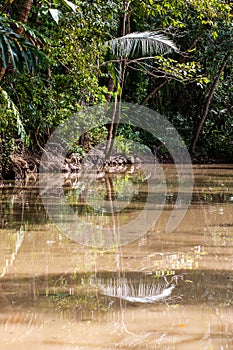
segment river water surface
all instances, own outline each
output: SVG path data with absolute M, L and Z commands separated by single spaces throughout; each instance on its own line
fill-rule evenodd
M 173 233 L 167 234 L 165 228 L 177 196 L 177 186 L 174 165 L 164 165 L 167 182 L 167 190 L 163 211 L 158 221 L 142 236 L 125 245 L 100 248 L 74 242 L 55 226 L 48 217 L 39 194 L 37 178 L 22 182 L 1 182 L 0 195 L 0 349 L 29 350 L 122 349 L 173 349 L 178 350 L 201 349 L 233 349 L 233 166 L 194 166 L 194 187 L 191 203 L 183 220 Z M 134 218 L 144 205 L 147 186 L 145 178 L 127 173 L 127 175 L 110 175 L 97 181 L 88 188 L 74 178 L 64 179 L 64 191 L 69 205 L 73 207 L 78 215 L 91 223 L 95 222 L 95 227 L 114 225 L 118 227 Z M 118 198 L 124 208 L 113 215 L 99 206 L 100 200 L 110 204 L 113 198 Z M 85 191 L 89 193 L 89 203 L 85 203 Z

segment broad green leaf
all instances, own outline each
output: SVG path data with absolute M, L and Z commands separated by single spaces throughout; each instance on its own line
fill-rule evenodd
M 12 62 L 14 69 L 18 71 L 19 73 L 23 73 L 26 65 L 26 71 L 31 72 L 33 68 L 36 72 L 39 64 L 43 67 L 45 67 L 43 54 L 30 42 L 23 37 L 13 32 L 13 30 L 9 27 L 2 24 L 1 22 L 0 27 L 0 55 L 2 59 L 5 69 L 9 64 L 9 59 Z
M 19 68 L 17 62 L 18 64 L 17 58 L 17 54 L 14 49 L 14 44 L 12 40 L 6 40 L 6 43 L 8 47 L 8 50 L 10 54 L 13 65 L 15 69 L 18 69 Z
M 22 73 L 24 72 L 24 65 L 22 53 L 21 46 L 19 42 L 18 43 L 17 39 L 16 39 L 11 41 L 11 46 L 15 54 L 16 59 L 17 61 L 17 65 L 16 70 L 17 68 L 19 72 Z
M 28 50 L 24 47 L 23 46 L 21 47 L 22 51 L 22 55 L 24 59 L 24 63 L 25 61 L 27 71 L 29 72 L 31 71 L 31 67 L 30 56 L 28 56 Z
M 4 67 L 6 68 L 8 66 L 9 62 L 8 57 L 8 53 L 7 46 L 2 36 L 0 34 L 0 41 L 1 51 L 1 55 Z
M 53 0 L 53 4 L 56 6 L 59 6 L 60 4 L 60 0 Z

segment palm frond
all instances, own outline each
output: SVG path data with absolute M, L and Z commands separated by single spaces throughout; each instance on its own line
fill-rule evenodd
M 109 41 L 108 44 L 111 48 L 114 56 L 123 58 L 124 57 L 131 58 L 148 56 L 152 56 L 156 54 L 163 53 L 167 53 L 171 51 L 178 51 L 176 45 L 169 39 L 165 36 L 156 32 L 144 31 L 146 32 L 137 32 L 128 34 L 122 37 L 116 38 Z
M 2 59 L 3 65 L 7 69 L 10 60 L 15 68 L 19 73 L 23 73 L 25 70 L 29 72 L 34 71 L 40 66 L 45 67 L 45 62 L 46 58 L 42 51 L 41 51 L 24 37 L 17 34 L 12 30 L 9 24 L 1 22 L 0 25 L 0 58 Z M 1 21 L 1 15 L 0 18 Z

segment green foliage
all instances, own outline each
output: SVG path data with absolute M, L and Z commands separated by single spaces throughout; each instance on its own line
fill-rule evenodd
M 141 104 L 145 100 L 146 105 L 166 116 L 178 130 L 188 146 L 190 146 L 197 126 L 201 119 L 208 95 L 222 61 L 227 52 L 232 52 L 232 19 L 231 4 L 225 1 L 173 0 L 169 1 L 139 0 L 132 0 L 126 3 L 119 0 L 68 1 L 48 0 L 33 3 L 27 25 L 16 21 L 17 15 L 14 11 L 21 3 L 14 1 L 10 7 L 12 12 L 8 11 L 9 2 L 5 2 L 0 10 L 0 47 L 1 67 L 7 67 L 7 72 L 1 82 L 0 120 L 1 148 L 5 158 L 9 160 L 12 150 L 18 147 L 16 141 L 20 137 L 24 145 L 34 151 L 44 145 L 55 128 L 74 113 L 86 106 L 106 102 L 109 77 L 113 79 L 116 87 L 110 93 L 113 99 L 120 94 L 123 101 Z M 220 158 L 231 162 L 233 154 L 232 147 L 232 56 L 223 73 L 210 105 L 207 118 L 197 146 L 197 154 L 206 158 Z M 135 142 L 144 143 L 152 149 L 155 146 L 165 153 L 160 143 L 142 130 L 136 130 L 131 126 L 120 125 L 118 132 L 119 144 L 123 137 Z M 106 127 L 91 131 L 88 136 L 91 146 L 103 141 L 106 136 Z M 73 151 L 80 154 L 84 150 L 75 140 Z M 24 29 L 24 34 L 20 36 L 13 31 L 20 26 Z M 123 25 L 126 35 L 122 37 Z M 159 34 L 154 31 L 159 27 Z M 168 57 L 165 53 L 171 50 Z M 129 142 L 125 147 L 131 147 Z
M 1 134 L 0 143 L 0 169 L 2 168 L 4 171 L 9 168 L 10 156 L 15 146 L 14 138 L 12 138 L 12 132 L 16 132 L 26 145 L 30 142 L 26 134 L 18 109 L 5 90 L 0 87 L 0 116 L 1 114 L 0 123 L 0 136 Z
M 167 76 L 177 80 L 183 82 L 183 83 L 188 82 L 190 83 L 196 81 L 197 85 L 201 86 L 205 85 L 210 82 L 210 80 L 202 74 L 202 67 L 200 63 L 194 61 L 190 61 L 186 63 L 180 63 L 175 60 L 171 58 L 167 58 L 162 56 L 155 56 L 157 68 L 156 66 L 156 69 L 160 72 L 165 72 Z
M 216 92 L 213 99 L 211 107 L 209 112 L 209 116 L 205 123 L 201 137 L 199 142 L 199 146 L 204 152 L 206 157 L 213 159 L 217 158 L 220 161 L 230 161 L 227 159 L 233 159 L 233 123 L 232 102 L 233 98 L 232 79 L 230 76 L 224 78 L 223 76 Z
M 19 111 L 17 107 L 11 99 L 5 90 L 3 90 L 0 86 L 0 102 L 1 100 L 0 109 L 0 113 L 2 117 L 1 119 L 0 128 L 1 126 L 0 131 L 4 132 L 7 127 L 9 122 L 14 126 L 15 126 L 18 134 L 22 140 L 26 145 L 29 145 L 29 139 L 26 134 L 25 129 L 22 122 Z
M 45 57 L 41 51 L 37 49 L 34 45 L 25 38 L 15 33 L 10 27 L 10 20 L 7 26 L 6 23 L 6 19 L 0 16 L 0 45 L 1 51 L 0 51 L 3 64 L 5 68 L 9 66 L 9 56 L 14 67 L 18 72 L 22 73 L 26 70 L 29 72 L 33 71 L 37 71 L 38 66 L 40 65 L 45 68 Z
M 60 9 L 62 6 L 63 5 L 70 10 L 74 11 L 75 13 L 78 6 L 73 3 L 73 2 L 66 0 L 58 1 L 60 0 L 55 0 L 51 1 L 47 0 L 42 2 L 42 6 L 40 8 L 40 12 L 38 12 L 42 15 L 45 15 L 50 14 L 53 20 L 58 24 L 60 19 L 63 15 L 63 13 L 61 9 Z

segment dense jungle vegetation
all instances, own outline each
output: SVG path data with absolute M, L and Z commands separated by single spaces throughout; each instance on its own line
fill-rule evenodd
M 54 0 L 0 0 L 0 178 L 12 178 L 25 175 L 26 171 L 37 171 L 44 145 L 57 126 L 76 112 L 87 106 L 119 100 L 146 106 L 166 116 L 176 128 L 184 140 L 195 162 L 233 162 L 233 139 L 232 36 L 232 2 L 228 0 L 97 0 L 82 1 Z M 80 155 L 97 142 L 114 137 L 116 133 L 157 148 L 159 157 L 165 161 L 168 156 L 165 149 L 141 130 L 135 130 L 132 126 L 120 124 L 117 130 L 109 130 L 104 126 L 79 139 L 71 151 Z

